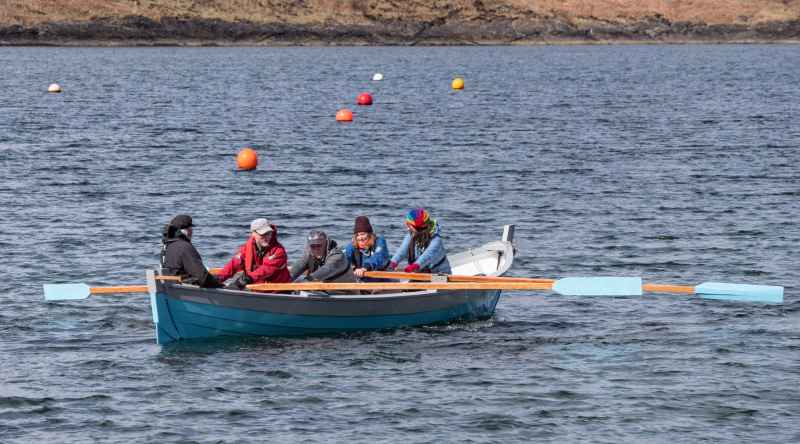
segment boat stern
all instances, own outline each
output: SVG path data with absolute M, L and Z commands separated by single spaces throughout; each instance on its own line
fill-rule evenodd
M 168 308 L 165 295 L 160 292 L 163 288 L 163 284 L 155 279 L 156 274 L 154 270 L 146 270 L 146 276 L 147 286 L 149 295 L 152 315 L 155 331 L 155 337 L 157 344 L 164 345 L 179 340 L 180 336 L 174 324 L 174 321 Z

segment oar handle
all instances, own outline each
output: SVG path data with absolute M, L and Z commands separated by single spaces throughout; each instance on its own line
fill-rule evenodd
M 646 283 L 641 286 L 644 291 L 666 293 L 676 293 L 695 294 L 695 287 L 691 286 L 672 285 L 666 284 L 662 284 Z

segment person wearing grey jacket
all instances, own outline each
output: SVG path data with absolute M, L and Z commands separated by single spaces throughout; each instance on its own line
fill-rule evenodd
M 349 262 L 342 249 L 338 248 L 336 241 L 327 237 L 323 231 L 314 230 L 309 233 L 305 250 L 302 259 L 291 264 L 290 271 L 292 281 L 304 280 L 309 281 L 329 281 L 350 282 L 354 280 L 350 271 Z

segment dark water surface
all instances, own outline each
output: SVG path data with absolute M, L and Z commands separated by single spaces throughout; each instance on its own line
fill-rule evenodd
M 0 442 L 587 442 L 800 442 L 800 268 L 798 264 L 800 197 L 800 52 L 797 46 L 687 46 L 412 48 L 67 49 L 0 48 L 0 253 L 4 271 L 0 286 Z M 501 299 L 495 317 L 488 321 L 328 338 L 227 340 L 162 348 L 156 345 L 146 296 L 107 296 L 55 304 L 43 303 L 41 283 L 74 281 L 102 285 L 143 283 L 145 268 L 156 265 L 161 227 L 176 213 L 190 212 L 198 225 L 194 239 L 209 266 L 220 266 L 246 236 L 250 219 L 266 216 L 278 224 L 291 259 L 299 256 L 306 231 L 321 227 L 342 241 L 348 238 L 355 215 L 368 214 L 393 247 L 399 246 L 404 211 L 426 205 L 440 222 L 450 251 L 498 239 L 502 224 L 516 223 L 519 255 L 510 274 L 518 276 L 642 276 L 649 281 L 694 285 L 706 281 L 784 285 L 787 303 L 778 306 L 700 300 L 686 296 L 585 298 L 511 292 Z M 363 91 L 374 93 L 375 106 L 355 109 L 355 123 L 337 125 L 333 115 Z M 235 173 L 233 155 L 244 145 L 254 145 L 262 159 L 258 172 Z M 450 90 L 453 75 L 465 75 L 465 91 Z M 64 94 L 46 94 L 50 82 L 61 83 Z M 386 81 L 370 82 L 374 72 L 384 72 Z

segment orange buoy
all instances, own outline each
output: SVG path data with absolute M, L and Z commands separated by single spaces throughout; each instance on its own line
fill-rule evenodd
M 238 154 L 236 159 L 237 163 L 237 167 L 241 170 L 252 170 L 256 169 L 258 163 L 258 159 L 256 151 L 249 147 L 244 147 Z
M 353 119 L 353 114 L 351 110 L 345 108 L 339 110 L 336 115 L 336 120 L 342 122 L 351 122 Z
M 460 77 L 456 77 L 451 83 L 452 89 L 457 90 L 462 90 L 464 87 L 464 79 Z
M 373 101 L 372 96 L 368 93 L 365 92 L 360 94 L 357 98 L 357 104 L 363 106 L 367 106 L 372 105 Z

